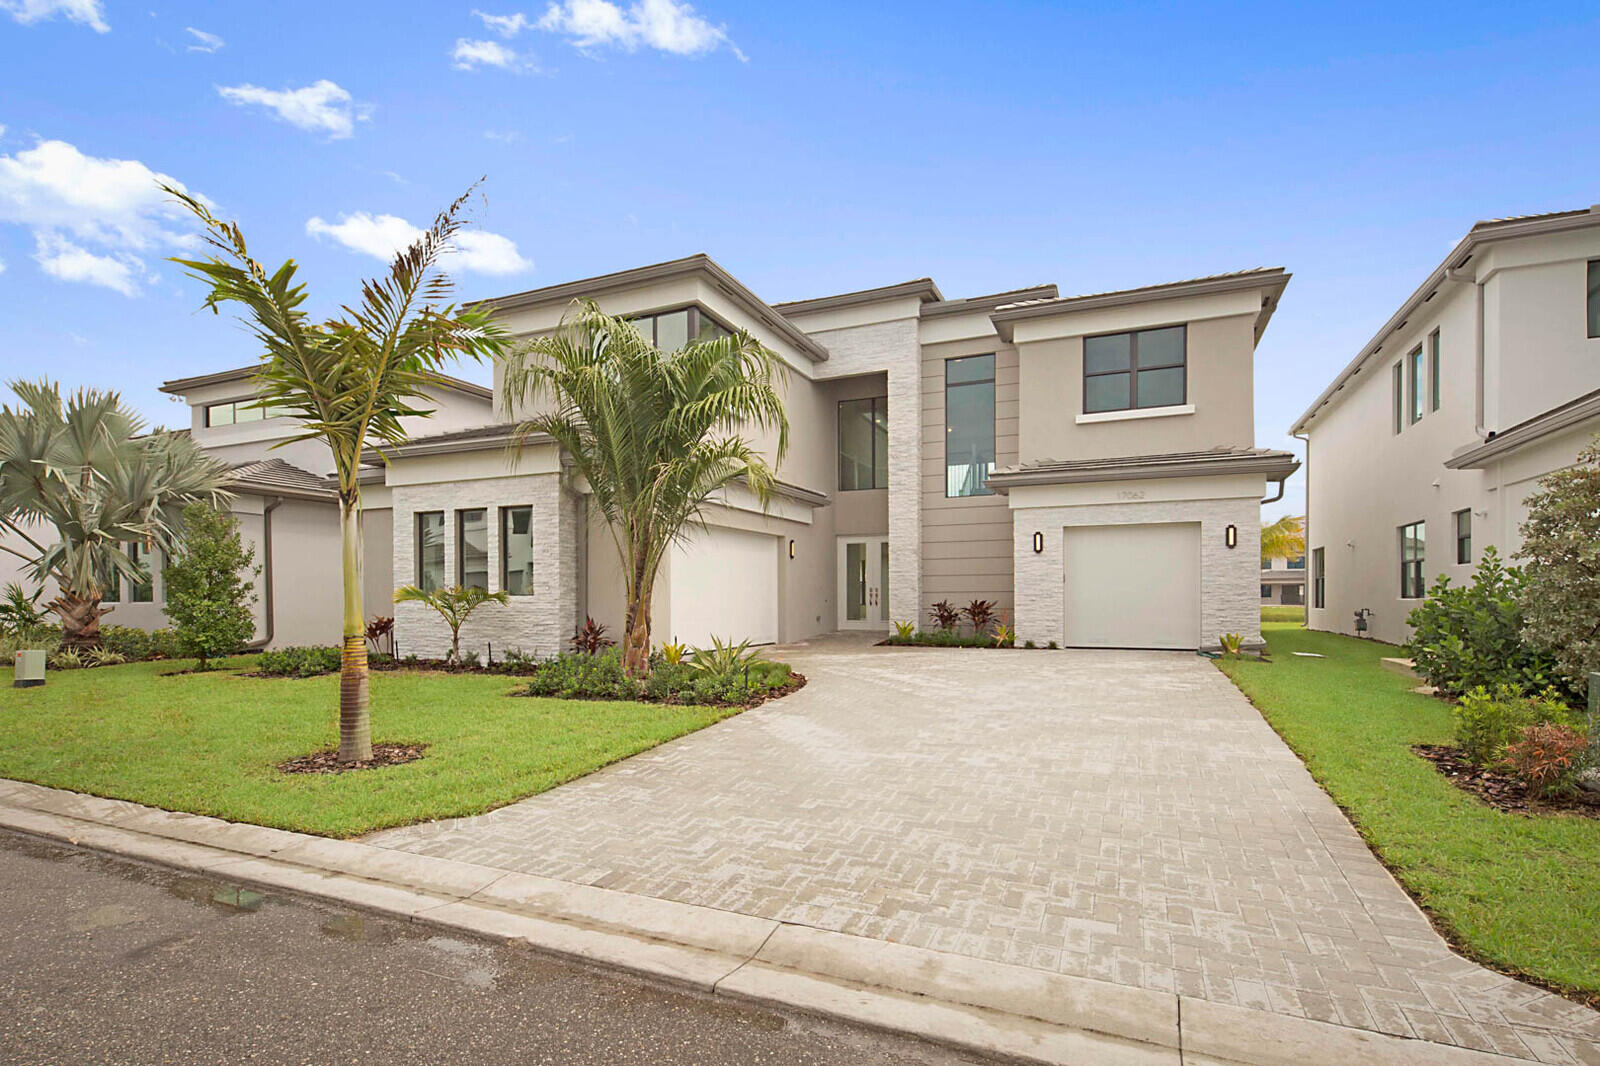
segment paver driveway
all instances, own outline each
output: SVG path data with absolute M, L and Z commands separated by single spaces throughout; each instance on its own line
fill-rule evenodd
M 803 691 L 559 788 L 485 815 L 376 833 L 370 843 L 969 955 L 1556 1063 L 1600 1063 L 1600 1014 L 1455 957 L 1293 755 L 1224 676 L 1196 656 L 1167 653 L 885 649 L 834 638 L 782 651 L 811 681 Z

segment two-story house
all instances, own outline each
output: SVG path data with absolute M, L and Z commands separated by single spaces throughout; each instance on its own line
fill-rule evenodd
M 664 349 L 723 329 L 748 329 L 789 366 L 785 400 L 791 431 L 780 494 L 765 510 L 743 490 L 731 490 L 706 516 L 706 527 L 672 552 L 655 587 L 652 622 L 657 639 L 705 643 L 714 635 L 762 642 L 795 640 L 839 629 L 887 629 L 894 620 L 924 622 L 933 601 L 995 600 L 1023 643 L 1198 649 L 1231 632 L 1259 641 L 1257 574 L 1260 498 L 1297 467 L 1291 454 L 1254 448 L 1253 350 L 1289 278 L 1280 269 L 1258 270 L 1120 292 L 1061 298 L 1052 285 L 950 300 L 928 279 L 808 300 L 768 305 L 707 256 L 699 255 L 484 301 L 508 332 L 526 338 L 550 332 L 578 296 L 632 319 Z M 384 491 L 393 516 L 392 584 L 479 584 L 511 593 L 510 606 L 483 608 L 463 632 L 464 646 L 556 652 L 586 615 L 619 630 L 623 611 L 622 585 L 611 537 L 588 518 L 585 487 L 553 441 L 530 438 L 514 462 L 505 450 L 521 410 L 495 374 L 500 425 L 428 435 L 372 455 L 371 486 Z M 437 655 L 448 637 L 423 606 L 401 603 L 396 612 L 400 650 Z
M 1289 557 L 1280 557 L 1263 558 L 1260 577 L 1260 601 L 1262 605 L 1303 606 L 1305 602 L 1306 558 L 1303 553 Z
M 1517 552 L 1528 498 L 1543 475 L 1570 465 L 1600 427 L 1600 204 L 1588 209 L 1481 222 L 1472 228 L 1292 426 L 1307 441 L 1307 543 L 1310 549 L 1308 624 L 1313 628 L 1351 632 L 1356 612 L 1367 612 L 1370 635 L 1396 644 L 1409 639 L 1407 617 L 1439 575 L 1468 582 L 1485 546 L 1495 545 L 1503 559 Z

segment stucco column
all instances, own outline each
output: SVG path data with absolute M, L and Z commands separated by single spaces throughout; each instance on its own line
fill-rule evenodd
M 913 335 L 909 350 L 898 351 L 887 372 L 889 460 L 888 517 L 889 557 L 889 605 L 891 621 L 921 621 L 921 518 L 922 408 L 920 351 Z

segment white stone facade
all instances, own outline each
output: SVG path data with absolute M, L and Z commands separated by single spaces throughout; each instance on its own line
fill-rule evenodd
M 455 532 L 456 511 L 482 508 L 487 511 L 489 589 L 501 590 L 501 508 L 531 506 L 535 567 L 532 595 L 513 597 L 507 606 L 490 603 L 478 608 L 461 631 L 461 651 L 487 655 L 491 642 L 496 659 L 508 648 L 545 658 L 564 650 L 580 619 L 579 584 L 583 499 L 564 484 L 565 474 L 542 473 L 395 487 L 393 497 L 394 530 L 393 575 L 395 588 L 416 582 L 416 514 L 437 511 L 445 513 L 445 582 L 456 583 L 458 549 Z M 421 603 L 394 604 L 397 652 L 440 658 L 449 650 L 449 630 L 438 614 Z
M 1064 531 L 1066 527 L 1156 523 L 1195 522 L 1200 523 L 1201 630 L 1203 647 L 1216 647 L 1221 634 L 1242 634 L 1248 646 L 1262 643 L 1258 592 L 1260 499 L 1253 497 L 1084 504 L 1019 508 L 1013 511 L 1016 638 L 1019 643 L 1031 640 L 1041 645 L 1065 641 Z M 1236 547 L 1227 547 L 1225 533 L 1228 524 L 1237 527 Z M 1034 552 L 1034 533 L 1044 533 L 1044 552 Z

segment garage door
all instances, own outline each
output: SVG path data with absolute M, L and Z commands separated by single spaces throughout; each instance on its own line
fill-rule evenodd
M 755 643 L 775 643 L 778 638 L 778 539 L 772 536 L 713 527 L 695 531 L 689 541 L 673 547 L 669 570 L 671 631 L 674 640 L 700 646 L 710 645 L 712 635 L 737 642 L 748 638 Z
M 1065 642 L 1068 646 L 1099 647 L 1193 649 L 1200 646 L 1200 604 L 1199 523 L 1067 527 L 1064 540 Z

